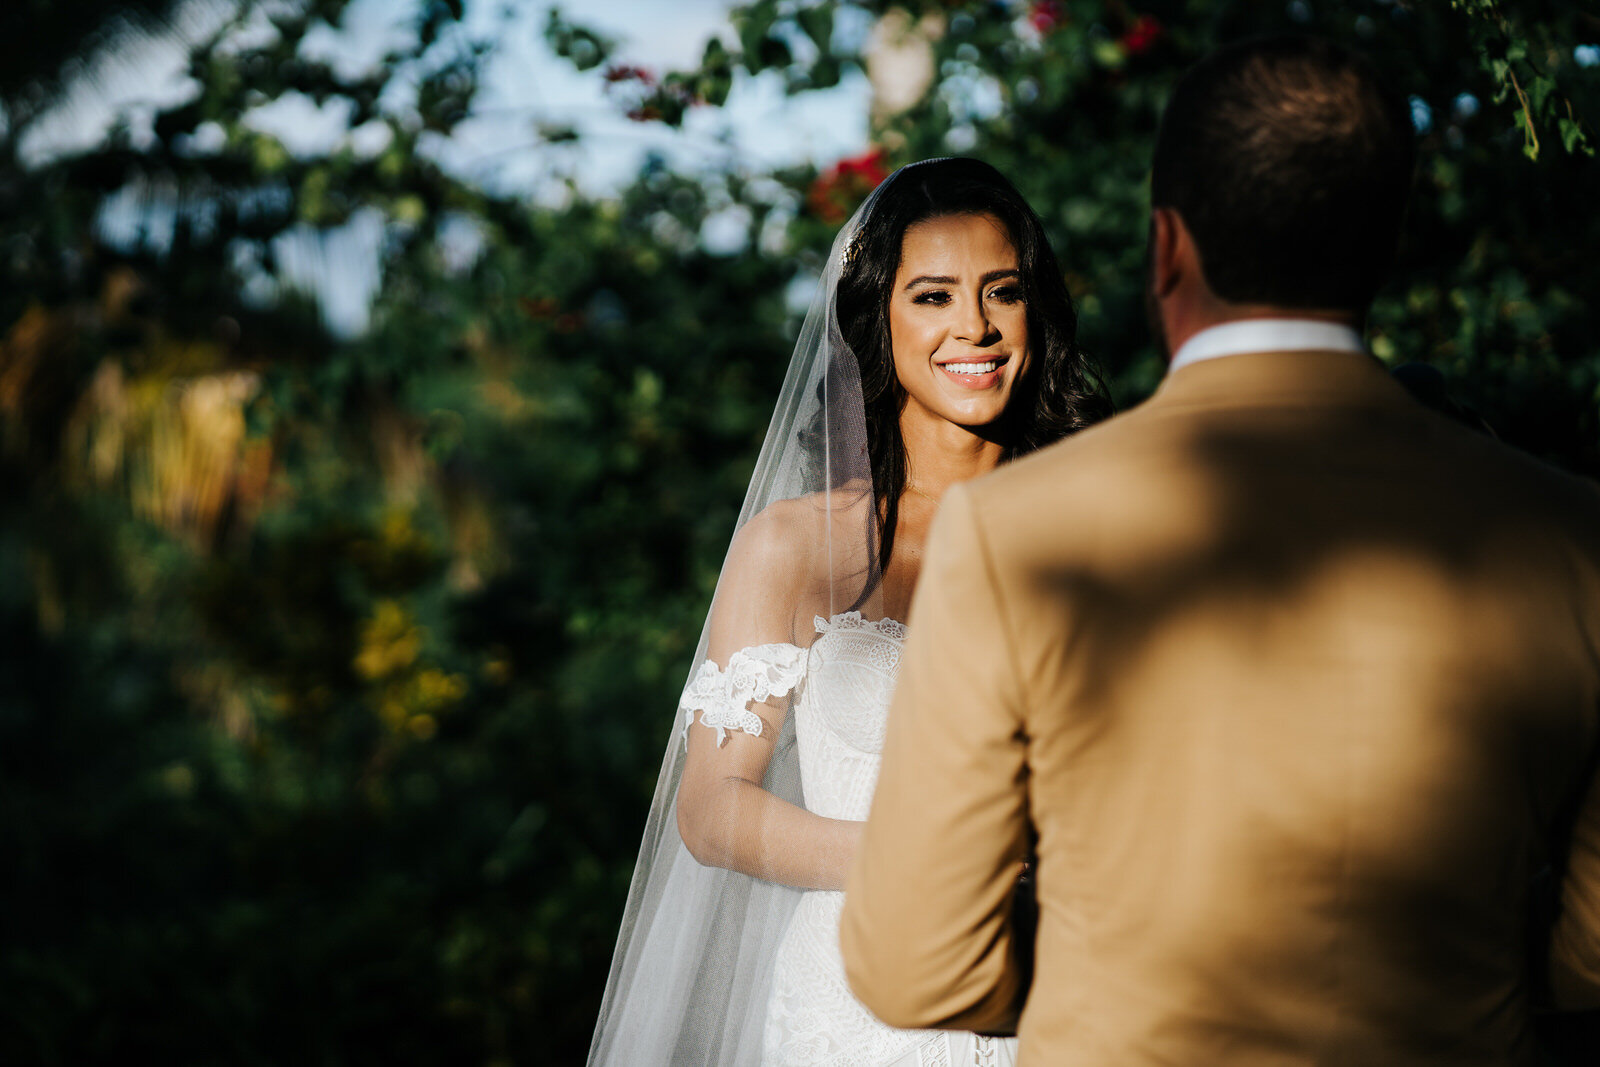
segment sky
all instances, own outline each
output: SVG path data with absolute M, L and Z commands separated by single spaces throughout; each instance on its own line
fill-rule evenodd
M 552 54 L 542 38 L 551 0 L 468 0 L 463 25 L 449 32 L 495 44 L 472 114 L 449 139 L 429 143 L 425 149 L 454 174 L 499 193 L 551 204 L 564 202 L 569 179 L 590 195 L 606 196 L 625 185 L 651 152 L 665 156 L 679 172 L 734 170 L 757 173 L 807 160 L 824 165 L 867 146 L 870 87 L 858 71 L 833 89 L 786 98 L 776 72 L 754 77 L 739 73 L 725 107 L 690 109 L 681 129 L 627 120 L 622 103 L 606 96 L 596 71 L 582 73 Z M 196 88 L 185 72 L 188 46 L 221 28 L 233 5 L 227 0 L 190 0 L 167 30 L 126 41 L 93 57 L 54 110 L 35 121 L 18 146 L 25 161 L 39 162 L 96 144 L 117 121 L 126 122 L 135 141 L 151 138 L 154 114 L 190 98 Z M 286 283 L 315 295 L 331 331 L 350 338 L 365 330 L 378 280 L 377 262 L 384 221 L 370 212 L 332 232 L 292 231 L 276 239 L 273 250 Z M 566 15 L 618 42 L 611 61 L 660 71 L 693 67 L 713 34 L 736 43 L 727 15 L 733 0 L 581 0 L 563 5 Z M 387 51 L 406 42 L 417 0 L 352 0 L 338 29 L 318 27 L 302 44 L 302 55 L 326 60 L 343 74 L 356 75 L 376 65 Z M 344 139 L 359 152 L 380 151 L 390 134 L 379 122 L 350 132 L 337 107 L 290 95 L 252 113 L 250 124 L 277 137 L 292 153 L 322 152 Z M 163 214 L 147 189 L 111 201 L 101 219 L 102 234 L 112 241 L 160 241 L 174 224 L 176 207 Z M 269 300 L 275 283 L 265 272 L 240 263 L 247 289 Z M 571 126 L 581 135 L 575 142 L 547 145 L 537 132 L 540 126 Z M 869 27 L 841 23 L 838 33 L 865 33 Z M 264 16 L 250 33 L 274 34 Z M 223 130 L 207 131 L 221 144 Z
M 867 117 L 870 89 L 859 72 L 835 90 L 785 97 L 776 71 L 758 78 L 739 77 L 726 107 L 691 109 L 680 132 L 660 124 L 631 122 L 621 115 L 615 103 L 598 94 L 594 78 L 580 75 L 565 63 L 551 62 L 539 34 L 549 5 L 539 2 L 506 40 L 509 62 L 497 65 L 490 76 L 485 105 L 501 107 L 511 125 L 534 118 L 576 122 L 584 135 L 574 150 L 580 182 L 591 188 L 613 187 L 633 174 L 647 149 L 664 152 L 682 167 L 702 159 L 715 166 L 730 162 L 760 171 L 805 160 L 827 162 L 860 151 L 868 141 Z M 568 15 L 623 43 L 615 60 L 657 71 L 696 66 L 708 39 L 718 32 L 732 45 L 727 0 L 603 0 L 565 7 Z M 531 158 L 524 154 L 496 164 L 491 148 L 506 125 L 485 124 L 484 130 L 466 130 L 463 139 L 479 154 L 478 165 L 487 175 L 498 168 L 510 180 L 525 174 Z
M 868 84 L 858 72 L 832 90 L 785 98 L 777 73 L 738 77 L 726 107 L 692 109 L 681 130 L 627 120 L 618 101 L 606 97 L 594 72 L 582 73 L 550 53 L 541 36 L 550 0 L 468 0 L 463 36 L 493 40 L 496 46 L 473 115 L 438 152 L 452 171 L 501 191 L 543 196 L 570 174 L 588 191 L 603 194 L 627 182 L 649 151 L 661 152 L 681 167 L 733 165 L 758 171 L 807 160 L 826 162 L 860 151 L 867 143 Z M 37 122 L 20 145 L 25 159 L 35 161 L 92 145 L 121 115 L 138 135 L 158 109 L 186 100 L 193 87 L 184 72 L 187 43 L 203 38 L 220 25 L 228 4 L 196 0 L 180 11 L 173 29 L 96 57 L 57 109 Z M 658 71 L 694 66 L 711 35 L 734 42 L 727 15 L 731 0 L 582 0 L 562 6 L 567 15 L 619 42 L 613 61 Z M 416 0 L 353 0 L 339 30 L 313 31 L 302 50 L 352 75 L 374 66 L 390 47 L 406 40 L 406 26 L 417 8 Z M 318 150 L 342 132 L 341 114 L 292 97 L 258 111 L 252 122 L 283 140 L 291 150 Z M 535 132 L 540 124 L 574 126 L 582 135 L 579 141 L 551 152 Z M 840 32 L 866 32 L 845 24 Z

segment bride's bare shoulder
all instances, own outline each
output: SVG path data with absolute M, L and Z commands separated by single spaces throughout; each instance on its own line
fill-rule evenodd
M 841 556 L 868 542 L 872 510 L 870 489 L 851 483 L 842 488 L 775 501 L 753 516 L 736 534 L 730 550 L 729 565 L 735 568 L 758 567 L 769 574 L 784 569 L 797 579 L 827 571 L 830 552 L 836 566 Z

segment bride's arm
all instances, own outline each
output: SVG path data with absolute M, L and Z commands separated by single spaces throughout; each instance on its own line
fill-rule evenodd
M 679 793 L 677 812 L 679 829 L 691 854 L 702 864 L 727 868 L 765 880 L 803 888 L 841 890 L 860 835 L 862 823 L 825 818 L 782 800 L 763 789 L 760 783 L 775 742 L 771 737 L 732 733 L 719 749 L 714 730 L 697 724 L 690 729 L 689 752 Z
M 757 516 L 741 530 L 730 549 L 711 616 L 708 655 L 716 672 L 733 672 L 741 655 L 745 666 L 771 658 L 795 660 L 772 673 L 783 678 L 774 694 L 761 693 L 747 703 L 740 692 L 736 708 L 724 707 L 719 729 L 717 716 L 700 715 L 688 726 L 688 751 L 677 799 L 677 827 L 690 853 L 702 864 L 727 868 L 769 881 L 809 889 L 841 889 L 860 835 L 861 823 L 824 818 L 774 796 L 761 786 L 787 713 L 800 655 L 793 643 L 797 617 L 812 618 L 801 607 L 812 572 L 805 516 L 779 504 Z M 752 714 L 736 726 L 729 717 L 744 710 Z

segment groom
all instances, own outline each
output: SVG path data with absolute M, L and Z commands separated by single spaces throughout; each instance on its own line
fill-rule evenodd
M 871 817 L 848 885 L 841 939 L 850 979 L 862 1001 L 891 1025 L 1019 1031 L 1023 1065 L 1510 1065 L 1531 1059 L 1530 1005 L 1543 996 L 1570 1008 L 1600 1005 L 1600 796 L 1593 773 L 1600 734 L 1600 493 L 1414 403 L 1361 346 L 1364 313 L 1394 252 L 1413 166 L 1408 110 L 1357 56 L 1322 40 L 1275 37 L 1225 48 L 1193 68 L 1175 90 L 1158 135 L 1152 186 L 1151 300 L 1172 361 L 1165 384 L 1138 409 L 945 496 L 917 594 Z M 1036 834 L 1038 920 L 1032 989 L 1018 967 L 1012 892 Z M 1549 865 L 1562 882 L 1562 913 L 1529 962 L 1529 885 Z

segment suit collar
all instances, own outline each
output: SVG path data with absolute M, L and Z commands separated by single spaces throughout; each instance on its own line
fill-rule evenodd
M 1163 405 L 1245 406 L 1276 404 L 1331 406 L 1412 406 L 1413 400 L 1373 356 L 1342 350 L 1319 350 L 1240 353 L 1191 363 L 1168 373 L 1149 403 Z

